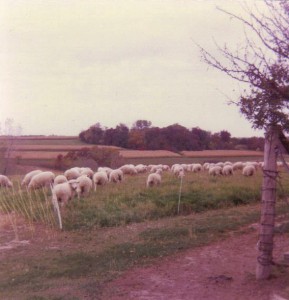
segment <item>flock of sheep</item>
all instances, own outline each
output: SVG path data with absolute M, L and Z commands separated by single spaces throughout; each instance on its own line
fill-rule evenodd
M 110 182 L 117 183 L 121 183 L 125 175 L 135 175 L 141 173 L 148 173 L 146 180 L 146 185 L 148 188 L 161 184 L 163 171 L 171 172 L 175 177 L 182 178 L 188 172 L 195 172 L 207 171 L 210 176 L 232 176 L 236 170 L 242 170 L 243 176 L 253 176 L 258 169 L 263 167 L 262 163 L 258 162 L 237 162 L 233 163 L 228 161 L 227 162 L 211 163 L 206 163 L 202 164 L 198 163 L 190 164 L 175 164 L 171 166 L 161 164 L 159 165 L 145 165 L 141 164 L 137 165 L 126 164 L 117 169 L 112 169 L 108 167 L 99 167 L 96 172 L 89 168 L 74 167 L 67 170 L 62 174 L 56 175 L 50 171 L 35 170 L 28 173 L 22 178 L 21 186 L 26 187 L 28 191 L 44 187 L 51 188 L 53 201 L 57 201 L 61 206 L 65 205 L 68 201 L 76 196 L 80 198 L 88 195 L 92 189 L 96 192 L 97 186 L 102 186 Z M 0 187 L 11 187 L 14 185 L 6 175 L 0 175 Z

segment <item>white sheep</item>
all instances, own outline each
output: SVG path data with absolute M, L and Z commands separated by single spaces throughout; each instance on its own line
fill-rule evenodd
M 238 161 L 238 162 L 233 163 L 233 170 L 242 170 L 244 165 L 243 162 Z
M 25 175 L 21 183 L 21 186 L 28 186 L 28 185 L 30 182 L 33 176 L 38 174 L 42 172 L 42 170 L 35 170 L 31 171 Z
M 211 167 L 210 166 L 208 173 L 210 174 L 208 175 L 215 176 L 222 175 L 222 167 L 218 165 L 216 165 Z
M 99 167 L 97 170 L 97 172 L 101 171 L 105 171 L 107 174 L 109 178 L 109 176 L 110 172 L 114 169 L 107 167 Z
M 80 168 L 76 167 L 72 167 L 74 168 L 71 168 L 67 170 L 64 172 L 64 176 L 69 180 L 73 179 L 77 179 L 81 174 L 80 173 Z
M 130 164 L 126 164 L 128 165 L 124 165 L 119 168 L 123 171 L 123 174 L 134 175 L 138 174 L 137 173 L 137 171 L 134 165 Z
M 147 166 L 146 166 L 142 164 L 139 164 L 135 166 L 136 169 L 138 173 L 145 173 L 147 170 Z
M 243 164 L 243 168 L 249 165 L 255 166 L 254 167 L 256 172 L 260 166 L 260 163 L 255 161 L 248 161 L 244 163 Z
M 0 187 L 9 187 L 9 188 L 13 187 L 13 183 L 10 181 L 8 177 L 4 175 L 0 175 Z
M 156 173 L 150 173 L 147 178 L 146 185 L 147 187 L 151 187 L 154 186 L 162 184 L 161 183 L 161 179 L 162 181 L 161 175 L 159 170 L 157 170 Z
M 74 197 L 78 184 L 76 180 L 75 179 L 62 183 L 58 184 L 53 186 L 52 191 L 52 201 L 58 201 L 61 206 L 64 206 L 70 200 Z
M 185 174 L 184 170 L 181 170 L 178 175 L 178 178 L 182 178 L 186 175 Z
M 87 178 L 88 176 L 91 180 L 92 178 L 94 173 L 92 169 L 88 167 L 82 167 L 84 168 L 80 168 L 80 175 L 87 175 Z
M 180 165 L 176 165 L 173 169 L 173 174 L 178 177 L 180 173 L 183 173 L 185 171 L 183 167 Z
M 228 164 L 225 164 L 222 170 L 222 174 L 225 176 L 228 176 L 233 175 L 233 169 L 232 165 Z
M 223 168 L 224 164 L 224 162 L 218 162 L 214 165 L 219 166 L 222 168 Z
M 166 164 L 163 164 L 162 167 L 163 171 L 169 171 L 170 170 L 170 166 Z
M 195 173 L 202 171 L 203 168 L 201 164 L 197 163 L 196 164 L 192 164 L 191 167 L 191 171 Z
M 251 164 L 248 164 L 243 168 L 242 173 L 244 176 L 252 176 L 254 175 L 256 171 L 255 166 Z
M 160 169 L 161 170 L 163 170 L 163 166 L 160 164 L 158 165 L 151 165 L 149 173 L 150 172 L 151 173 L 155 173 L 156 171 Z
M 209 170 L 210 166 L 210 163 L 209 162 L 205 162 L 203 165 L 203 169 L 205 170 Z
M 170 170 L 173 174 L 176 167 L 177 168 L 181 166 L 180 164 L 173 164 L 170 169 Z
M 102 186 L 106 184 L 108 181 L 108 176 L 106 172 L 104 171 L 100 171 L 96 172 L 93 176 L 94 190 L 95 192 L 98 185 Z
M 60 184 L 68 181 L 68 180 L 65 176 L 60 174 L 61 175 L 57 175 L 54 180 L 54 185 Z
M 82 175 L 76 179 L 77 183 L 77 187 L 76 191 L 78 196 L 79 199 L 80 197 L 81 196 L 85 196 L 89 195 L 89 193 L 93 185 L 92 180 L 86 175 Z
M 44 171 L 46 172 L 42 172 L 33 176 L 28 186 L 28 190 L 33 189 L 37 189 L 43 187 L 48 187 L 52 185 L 53 185 L 54 181 L 55 175 L 54 173 L 49 171 Z
M 114 169 L 116 170 L 112 170 L 109 175 L 109 182 L 119 183 L 122 182 L 123 178 L 123 171 L 120 169 Z

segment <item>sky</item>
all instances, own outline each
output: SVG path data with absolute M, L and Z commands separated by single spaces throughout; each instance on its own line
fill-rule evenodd
M 22 135 L 76 135 L 98 122 L 104 127 L 114 128 L 121 122 L 130 128 L 136 120 L 150 120 L 153 126 L 164 127 L 177 123 L 188 128 L 198 127 L 213 133 L 226 129 L 235 137 L 263 136 L 263 132 L 253 130 L 250 123 L 241 115 L 237 106 L 228 104 L 229 100 L 237 101 L 242 87 L 238 83 L 221 72 L 211 68 L 201 60 L 200 52 L 196 44 L 200 45 L 212 53 L 216 53 L 216 42 L 221 45 L 225 43 L 234 47 L 244 40 L 244 30 L 242 25 L 217 9 L 219 7 L 235 13 L 242 13 L 241 1 L 233 0 L 60 0 L 0 0 L 0 123 L 3 129 L 6 118 L 12 118 L 17 125 L 22 127 Z M 261 0 L 247 0 L 250 5 Z

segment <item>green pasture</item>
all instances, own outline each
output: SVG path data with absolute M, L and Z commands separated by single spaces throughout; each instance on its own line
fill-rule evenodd
M 3 299 L 73 299 L 78 300 L 88 298 L 102 299 L 102 294 L 106 282 L 118 277 L 122 272 L 136 265 L 146 265 L 162 257 L 188 249 L 210 244 L 233 234 L 245 234 L 254 229 L 246 225 L 258 222 L 260 218 L 260 203 L 262 173 L 259 169 L 254 177 L 244 177 L 239 170 L 231 177 L 211 177 L 205 172 L 197 174 L 187 173 L 182 181 L 168 172 L 162 175 L 162 185 L 147 189 L 145 185 L 147 174 L 126 176 L 122 184 L 110 183 L 94 191 L 87 197 L 80 200 L 75 198 L 65 207 L 61 208 L 61 213 L 64 227 L 61 233 L 58 228 L 58 221 L 52 205 L 50 191 L 44 190 L 29 192 L 19 186 L 20 176 L 13 176 L 14 190 L 0 190 L 0 211 L 9 217 L 15 231 L 16 238 L 23 239 L 20 225 L 24 218 L 32 231 L 37 232 L 40 225 L 59 232 L 60 236 L 57 241 L 50 236 L 41 236 L 41 242 L 30 249 L 21 247 L 15 250 L 2 261 L 0 273 L 0 293 Z M 288 219 L 289 207 L 286 198 L 289 192 L 289 175 L 280 169 L 278 181 L 278 198 L 276 208 L 276 218 Z M 178 216 L 177 209 L 180 199 L 180 212 Z
M 180 215 L 185 215 L 255 203 L 259 203 L 261 195 L 262 171 L 258 170 L 255 176 L 249 177 L 244 177 L 240 171 L 236 171 L 233 176 L 209 176 L 207 172 L 194 173 L 187 172 L 182 181 L 169 171 L 162 173 L 162 185 L 146 189 L 146 182 L 147 174 L 140 174 L 133 176 L 126 175 L 123 182 L 119 184 L 108 183 L 104 186 L 99 186 L 96 191 L 91 191 L 90 195 L 79 200 L 76 198 L 70 201 L 66 207 L 62 208 L 61 212 L 64 226 L 64 230 L 75 230 L 117 226 L 126 224 L 175 216 L 178 214 L 178 204 Z M 51 190 L 38 190 L 30 192 L 20 188 L 19 182 L 22 178 L 16 176 L 14 180 L 14 190 L 1 190 L 0 197 L 0 209 L 5 212 L 13 211 L 26 217 L 31 221 L 39 221 L 48 220 L 54 227 L 55 221 L 49 219 L 54 216 L 51 201 Z M 278 186 L 278 198 L 284 198 L 289 192 L 289 175 L 285 171 L 279 173 Z M 37 213 L 33 214 L 33 209 L 37 208 Z M 44 215 L 49 213 L 49 218 Z

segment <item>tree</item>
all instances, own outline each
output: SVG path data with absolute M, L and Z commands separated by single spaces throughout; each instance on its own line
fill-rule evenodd
M 267 1 L 257 3 L 265 6 L 266 10 L 255 7 L 242 6 L 246 16 L 237 15 L 223 9 L 219 9 L 233 19 L 241 22 L 244 26 L 245 44 L 232 51 L 227 45 L 221 46 L 217 45 L 219 57 L 213 55 L 200 46 L 202 58 L 208 65 L 221 71 L 240 82 L 246 84 L 247 88 L 242 92 L 238 101 L 234 102 L 239 108 L 241 113 L 251 122 L 252 128 L 265 129 L 265 145 L 261 216 L 261 227 L 259 237 L 259 253 L 257 263 L 256 275 L 257 279 L 265 279 L 270 276 L 272 263 L 275 203 L 276 199 L 276 181 L 277 177 L 276 166 L 276 156 L 275 147 L 278 147 L 278 138 L 281 127 L 284 132 L 289 132 L 288 110 L 289 106 L 289 4 L 286 0 L 276 1 Z
M 16 125 L 13 119 L 8 117 L 5 121 L 4 126 L 3 133 L 3 138 L 1 139 L 0 154 L 1 173 L 6 174 L 13 168 L 12 164 L 13 160 L 11 157 L 12 151 L 13 153 L 13 148 L 16 137 L 21 135 L 22 131 L 22 127 L 20 125 Z
M 174 151 L 191 150 L 192 146 L 191 132 L 186 128 L 185 127 L 178 124 L 173 124 L 163 129 L 164 135 L 166 136 L 168 143 L 170 146 L 168 150 Z
M 144 120 L 137 120 L 133 125 L 133 127 L 131 128 L 135 129 L 144 130 L 142 129 L 150 128 L 152 124 L 150 121 Z
M 128 144 L 129 133 L 129 129 L 125 124 L 121 123 L 120 124 L 116 126 L 114 134 L 113 143 L 113 145 L 120 147 L 127 148 Z
M 210 143 L 211 133 L 207 131 L 203 130 L 198 127 L 195 127 L 191 130 L 193 142 L 193 146 L 192 150 L 208 150 L 210 146 Z

